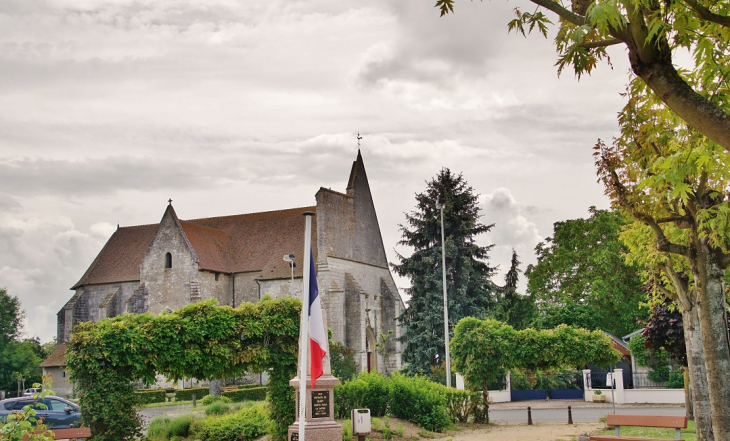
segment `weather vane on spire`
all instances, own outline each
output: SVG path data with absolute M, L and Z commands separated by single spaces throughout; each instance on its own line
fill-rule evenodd
M 357 135 L 358 145 L 358 149 L 360 149 L 360 142 L 363 138 L 360 136 L 359 131 Z

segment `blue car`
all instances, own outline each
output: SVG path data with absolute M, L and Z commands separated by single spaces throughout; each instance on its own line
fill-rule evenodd
M 80 427 L 81 415 L 80 408 L 75 404 L 59 397 L 49 396 L 41 400 L 39 399 L 35 406 L 36 418 L 42 419 L 42 423 L 51 428 L 57 429 L 75 427 Z M 0 421 L 6 421 L 7 415 L 22 411 L 23 407 L 34 403 L 33 397 L 21 397 L 19 398 L 12 398 L 0 401 Z M 41 402 L 46 405 L 46 409 L 41 409 L 39 405 Z

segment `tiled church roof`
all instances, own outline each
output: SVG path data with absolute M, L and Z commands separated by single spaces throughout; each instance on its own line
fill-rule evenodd
M 71 289 L 75 289 L 80 286 L 88 284 L 98 284 L 119 282 L 140 280 L 140 264 L 158 228 L 158 225 L 141 225 L 143 226 L 123 227 L 118 228 L 82 277 Z
M 264 279 L 288 278 L 292 275 L 289 264 L 283 260 L 283 256 L 293 252 L 295 256 L 295 276 L 301 277 L 303 265 L 302 254 L 304 246 L 305 221 L 302 212 L 317 210 L 312 206 L 285 210 L 180 221 L 180 225 L 198 257 L 200 269 L 223 273 L 260 272 L 257 278 Z M 70 289 L 75 289 L 83 285 L 109 283 L 140 280 L 140 264 L 160 224 L 118 228 L 114 233 L 82 278 Z M 316 260 L 316 216 L 313 216 L 312 241 Z

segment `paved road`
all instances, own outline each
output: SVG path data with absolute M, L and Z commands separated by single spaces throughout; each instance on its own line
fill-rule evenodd
M 658 407 L 654 406 L 648 407 L 640 407 L 634 406 L 628 407 L 622 406 L 616 408 L 616 414 L 653 415 L 684 415 L 685 411 L 684 407 Z M 514 424 L 527 422 L 527 409 L 490 409 L 490 421 L 496 423 L 505 423 Z M 567 405 L 563 408 L 532 409 L 532 419 L 534 424 L 551 422 L 556 423 L 568 421 Z M 601 417 L 605 417 L 608 413 L 613 413 L 613 409 L 609 407 L 590 407 L 588 408 L 572 408 L 572 412 L 573 422 L 597 422 Z

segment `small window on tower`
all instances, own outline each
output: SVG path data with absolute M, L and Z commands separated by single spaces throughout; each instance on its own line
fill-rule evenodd
M 172 268 L 172 258 L 171 253 L 167 252 L 165 256 L 165 269 L 169 269 Z

